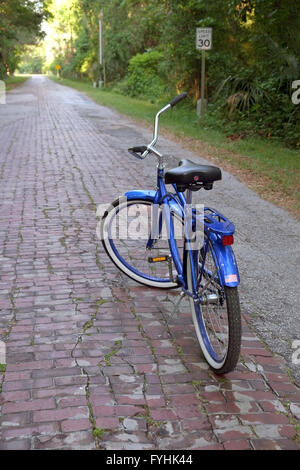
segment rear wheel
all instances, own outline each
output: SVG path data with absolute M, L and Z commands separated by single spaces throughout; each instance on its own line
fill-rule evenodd
M 205 243 L 208 243 L 207 251 L 204 264 L 203 275 L 199 284 L 197 294 L 201 302 L 190 297 L 190 302 L 195 329 L 199 343 L 206 360 L 214 371 L 218 374 L 223 374 L 231 371 L 235 368 L 239 358 L 241 341 L 241 321 L 239 297 L 237 287 L 230 287 L 222 286 L 219 277 L 219 273 L 217 258 L 211 242 L 205 239 Z M 198 259 L 194 259 L 191 251 L 188 257 L 188 264 L 187 275 L 189 291 L 192 291 L 192 285 L 191 262 L 195 273 L 201 272 L 203 261 L 204 249 L 199 252 Z

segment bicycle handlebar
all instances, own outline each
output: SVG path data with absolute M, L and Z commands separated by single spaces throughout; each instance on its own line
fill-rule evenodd
M 128 149 L 129 153 L 133 156 L 138 159 L 144 159 L 151 152 L 155 153 L 159 158 L 162 157 L 154 148 L 158 138 L 158 124 L 159 116 L 166 111 L 176 105 L 181 101 L 187 97 L 187 93 L 184 92 L 172 99 L 171 102 L 158 111 L 155 118 L 154 129 L 153 139 L 151 143 L 147 146 L 138 146 Z
M 182 93 L 174 98 L 170 103 L 169 103 L 171 107 L 173 107 L 181 101 L 187 97 L 187 93 L 185 92 Z
M 137 146 L 135 147 L 129 148 L 128 151 L 131 155 L 138 159 L 142 159 L 146 157 L 142 157 L 142 154 L 147 151 L 147 147 L 145 146 Z

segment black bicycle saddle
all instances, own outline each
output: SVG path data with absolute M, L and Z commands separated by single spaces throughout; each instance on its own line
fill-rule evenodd
M 189 185 L 198 185 L 207 186 L 206 190 L 207 189 L 211 189 L 213 182 L 222 179 L 222 174 L 220 168 L 215 166 L 207 165 L 200 165 L 196 164 L 189 160 L 181 160 L 178 166 L 172 169 L 168 170 L 165 174 L 165 184 L 175 184 L 186 189 Z

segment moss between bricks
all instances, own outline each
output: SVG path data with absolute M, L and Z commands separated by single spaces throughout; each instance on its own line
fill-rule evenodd
M 102 439 L 105 433 L 105 430 L 100 428 L 97 428 L 93 429 L 93 434 L 94 438 Z
M 106 366 L 111 366 L 111 361 L 110 363 L 111 358 L 117 354 L 122 347 L 122 341 L 120 340 L 118 340 L 114 343 L 117 348 L 111 351 L 104 356 L 104 359 Z M 102 361 L 100 361 L 99 366 L 100 366 Z

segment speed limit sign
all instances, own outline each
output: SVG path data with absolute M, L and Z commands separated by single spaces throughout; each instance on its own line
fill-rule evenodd
M 196 28 L 196 49 L 203 50 L 210 50 L 212 47 L 212 28 Z
M 205 85 L 206 87 L 205 78 L 205 60 L 206 50 L 210 50 L 212 47 L 212 28 L 196 28 L 196 49 L 197 49 L 202 51 L 201 56 L 201 88 L 200 93 L 201 99 L 199 100 L 200 106 L 200 116 L 202 117 L 204 114 L 207 101 L 205 99 Z

